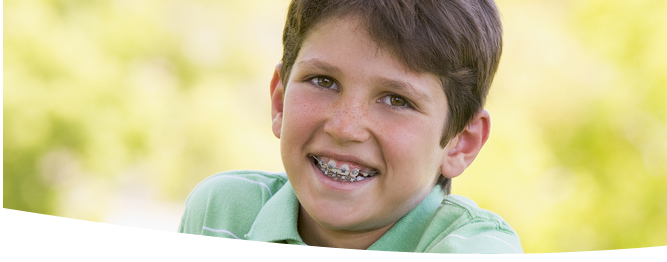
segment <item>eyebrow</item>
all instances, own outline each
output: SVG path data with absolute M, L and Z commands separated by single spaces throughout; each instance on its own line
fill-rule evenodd
M 377 83 L 382 86 L 387 87 L 391 89 L 401 91 L 411 95 L 422 101 L 433 102 L 432 97 L 420 91 L 408 82 L 398 80 L 384 77 L 376 77 L 373 82 Z M 342 74 L 342 70 L 335 66 L 315 58 L 304 60 L 298 63 L 299 67 L 309 71 L 321 71 L 326 72 L 330 74 Z
M 377 80 L 382 86 L 388 87 L 395 90 L 399 90 L 407 93 L 417 98 L 422 101 L 429 102 L 433 102 L 432 97 L 418 90 L 414 86 L 407 82 L 402 81 L 383 77 L 378 77 Z
M 337 67 L 335 66 L 320 60 L 313 58 L 314 59 L 310 59 L 298 62 L 299 67 L 303 68 L 308 71 L 322 71 L 335 74 L 341 74 L 342 71 Z

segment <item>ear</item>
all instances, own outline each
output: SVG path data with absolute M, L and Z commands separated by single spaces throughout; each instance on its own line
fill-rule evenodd
M 283 107 L 283 103 L 284 87 L 281 78 L 281 73 L 282 65 L 280 62 L 275 68 L 270 84 L 271 108 L 272 126 L 272 130 L 274 134 L 277 138 L 280 138 L 282 125 Z
M 472 121 L 468 124 L 466 128 L 448 143 L 445 148 L 446 153 L 444 156 L 443 164 L 441 168 L 442 175 L 448 178 L 453 178 L 459 176 L 472 163 L 487 140 L 490 132 L 490 116 L 487 110 L 483 109 L 476 114 Z

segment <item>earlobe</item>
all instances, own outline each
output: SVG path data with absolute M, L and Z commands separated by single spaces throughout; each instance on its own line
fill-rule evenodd
M 443 175 L 448 178 L 453 178 L 459 176 L 474 160 L 487 140 L 490 132 L 490 116 L 487 110 L 483 109 L 477 113 L 473 119 L 466 127 L 466 128 L 447 144 L 445 148 L 445 152 L 441 171 Z
M 272 130 L 274 134 L 277 138 L 280 138 L 282 126 L 283 110 L 283 103 L 284 87 L 281 78 L 281 73 L 282 65 L 280 62 L 276 67 L 274 71 L 273 76 L 270 83 L 271 111 L 272 123 Z

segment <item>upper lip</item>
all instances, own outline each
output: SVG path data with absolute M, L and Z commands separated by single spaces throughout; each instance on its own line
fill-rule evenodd
M 319 153 L 312 153 L 312 155 L 334 159 L 335 161 L 342 162 L 347 162 L 361 166 L 370 168 L 371 169 L 380 171 L 379 170 L 379 169 L 375 167 L 371 164 L 357 157 L 352 155 L 342 154 L 331 152 L 321 152 Z

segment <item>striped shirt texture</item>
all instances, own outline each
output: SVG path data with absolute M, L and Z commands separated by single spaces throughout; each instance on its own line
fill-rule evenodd
M 186 201 L 185 211 L 178 232 L 193 234 L 257 241 L 305 245 L 298 233 L 297 229 L 299 202 L 285 174 L 256 171 L 230 171 L 211 176 L 196 186 Z M 491 212 L 480 208 L 472 201 L 464 197 L 455 195 L 444 196 L 437 185 L 430 194 L 416 207 L 402 218 L 368 249 L 372 250 L 441 253 L 523 253 L 518 235 L 501 217 Z

